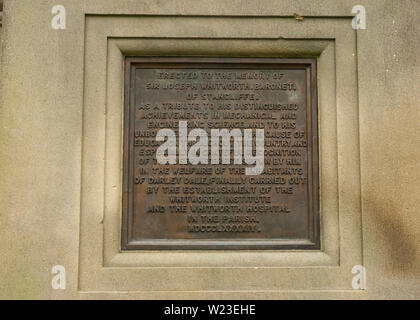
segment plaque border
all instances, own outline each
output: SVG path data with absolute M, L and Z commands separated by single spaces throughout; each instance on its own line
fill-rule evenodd
M 319 157 L 317 77 L 317 58 L 275 58 L 213 57 L 174 57 L 126 56 L 124 60 L 124 102 L 123 155 L 122 206 L 121 241 L 121 250 L 231 250 L 320 250 L 321 246 L 320 233 L 319 167 Z M 139 64 L 157 67 L 164 65 L 169 68 L 175 64 L 177 68 L 191 68 L 191 65 L 217 69 L 223 66 L 233 68 L 237 63 L 239 69 L 247 69 L 251 66 L 257 66 L 273 67 L 277 66 L 295 69 L 305 69 L 307 76 L 307 131 L 308 181 L 307 185 L 308 193 L 308 231 L 309 237 L 305 239 L 226 239 L 222 240 L 214 239 L 205 240 L 201 239 L 167 239 L 131 240 L 131 226 L 129 222 L 133 216 L 133 206 L 132 202 L 133 182 L 129 178 L 133 168 L 130 158 L 133 151 L 130 142 L 134 128 L 133 122 L 134 116 L 133 112 L 134 88 L 134 71 Z

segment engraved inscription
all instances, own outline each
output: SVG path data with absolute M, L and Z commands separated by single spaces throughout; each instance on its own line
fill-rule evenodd
M 318 158 L 316 87 L 316 60 L 310 59 L 173 58 L 152 58 L 128 57 L 126 61 L 125 94 L 124 151 L 122 249 L 319 249 Z

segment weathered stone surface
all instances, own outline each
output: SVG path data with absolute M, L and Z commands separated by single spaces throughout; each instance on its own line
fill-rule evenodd
M 354 31 L 351 27 L 353 1 L 235 1 L 155 1 L 107 0 L 73 1 L 66 4 L 67 26 L 66 30 L 52 30 L 51 25 L 53 1 L 5 1 L 3 18 L 2 93 L 0 111 L 0 257 L 0 298 L 7 298 L 355 298 L 419 298 L 420 278 L 419 238 L 420 218 L 418 211 L 420 142 L 418 133 L 420 89 L 418 1 L 360 1 L 366 7 L 367 29 Z M 168 55 L 178 54 L 248 56 L 319 56 L 320 109 L 321 205 L 327 204 L 321 214 L 324 248 L 313 254 L 289 252 L 274 253 L 224 252 L 122 254 L 118 252 L 121 183 L 119 169 L 121 116 L 122 84 L 122 53 L 155 55 L 162 52 Z M 363 264 L 367 272 L 367 290 L 353 292 L 351 266 Z M 60 264 L 67 269 L 67 290 L 51 289 L 51 267 Z M 233 16 L 262 16 L 247 20 Z M 96 78 L 91 72 L 91 67 L 99 72 Z M 295 20 L 295 12 L 305 19 Z M 158 17 L 159 13 L 176 17 Z M 142 266 L 140 274 L 135 266 Z

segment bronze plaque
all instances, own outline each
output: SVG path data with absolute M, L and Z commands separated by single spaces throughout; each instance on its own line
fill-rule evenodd
M 297 249 L 320 249 L 317 108 L 316 59 L 246 58 L 231 58 L 125 57 L 125 102 L 124 121 L 122 249 Z

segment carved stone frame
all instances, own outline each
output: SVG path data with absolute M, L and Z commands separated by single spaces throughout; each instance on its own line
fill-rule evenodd
M 362 263 L 360 189 L 359 129 L 357 85 L 356 32 L 351 29 L 349 18 L 305 18 L 305 27 L 299 27 L 291 17 L 203 17 L 190 16 L 176 17 L 176 27 L 171 16 L 115 16 L 87 15 L 85 22 L 85 44 L 82 183 L 79 268 L 79 292 L 120 292 L 143 297 L 146 293 L 163 291 L 167 292 L 246 291 L 287 293 L 293 291 L 351 291 L 351 266 Z M 121 213 L 124 58 L 128 55 L 167 55 L 267 57 L 301 57 L 316 58 L 318 63 L 319 147 L 320 175 L 321 247 L 319 251 L 282 251 L 166 250 L 121 251 Z M 251 35 L 245 32 L 251 27 L 257 31 Z M 224 25 L 222 29 L 216 27 L 222 20 Z M 283 30 L 281 39 L 278 30 Z

